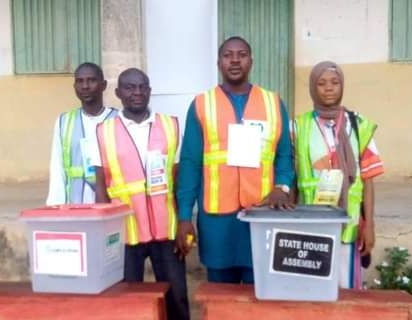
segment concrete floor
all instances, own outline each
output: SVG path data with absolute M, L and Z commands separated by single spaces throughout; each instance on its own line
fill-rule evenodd
M 28 279 L 28 269 L 27 248 L 23 225 L 18 219 L 19 212 L 24 208 L 31 208 L 43 205 L 47 192 L 47 181 L 27 182 L 15 184 L 0 184 L 0 280 L 19 280 Z M 365 279 L 370 286 L 376 276 L 374 266 L 382 261 L 385 247 L 402 246 L 408 248 L 412 253 L 412 179 L 408 178 L 386 180 L 378 180 L 375 185 L 376 192 L 376 232 L 377 240 L 373 255 L 372 267 L 365 272 Z M 189 291 L 190 297 L 196 289 L 199 283 L 205 279 L 204 269 L 200 265 L 195 249 L 187 259 Z M 198 307 L 194 303 L 194 318 L 198 317 Z M 151 280 L 152 276 L 149 271 L 147 279 Z
M 408 178 L 400 178 L 398 179 L 384 179 L 378 180 L 375 184 L 375 190 L 376 206 L 375 210 L 376 220 L 376 230 L 377 240 L 374 252 L 374 257 L 379 257 L 384 247 L 395 245 L 403 246 L 409 248 L 412 252 L 412 209 L 412 179 Z M 18 221 L 19 212 L 24 208 L 30 208 L 43 205 L 47 194 L 47 188 L 48 186 L 46 181 L 39 181 L 10 184 L 0 184 L 0 230 L 9 233 L 23 233 L 22 223 Z

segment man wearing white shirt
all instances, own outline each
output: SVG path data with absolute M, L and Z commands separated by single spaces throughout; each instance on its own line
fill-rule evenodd
M 177 219 L 174 189 L 175 169 L 179 143 L 179 127 L 177 118 L 153 112 L 148 108 L 151 90 L 148 76 L 140 70 L 132 68 L 122 72 L 119 76 L 116 94 L 122 103 L 123 109 L 118 116 L 107 120 L 97 126 L 97 137 L 99 152 L 93 160 L 96 167 L 96 202 L 120 201 L 129 205 L 133 212 L 126 217 L 127 234 L 125 256 L 125 282 L 142 282 L 144 278 L 144 263 L 146 258 L 150 258 L 156 281 L 170 283 L 170 288 L 166 295 L 166 306 L 168 319 L 190 320 L 188 304 L 185 263 L 178 255 L 175 249 Z
M 91 149 L 95 144 L 97 124 L 108 118 L 118 114 L 116 109 L 103 107 L 103 92 L 106 88 L 107 84 L 101 68 L 93 63 L 86 62 L 78 66 L 74 75 L 74 90 L 81 103 L 81 107 L 61 114 L 55 122 L 52 146 L 50 168 L 49 192 L 46 203 L 50 205 L 85 203 L 93 203 L 95 199 L 95 171 L 91 163 Z

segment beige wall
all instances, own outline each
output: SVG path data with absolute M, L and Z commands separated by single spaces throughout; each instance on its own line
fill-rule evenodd
M 51 140 L 54 122 L 59 113 L 77 105 L 77 100 L 73 91 L 72 76 L 0 76 L 1 117 L 0 136 L 0 182 L 7 180 L 23 180 L 43 178 L 47 177 Z
M 2 99 L 2 116 L 3 122 L 0 128 L 0 182 L 7 179 L 16 180 L 47 178 L 47 174 L 53 123 L 59 113 L 77 105 L 77 101 L 72 88 L 72 76 L 0 76 L 0 95 Z M 411 105 L 412 101 L 412 65 L 383 63 L 361 64 L 342 65 L 345 75 L 345 87 L 344 104 L 360 112 L 377 123 L 379 127 L 376 136 L 378 147 L 385 163 L 386 177 L 412 175 L 412 136 L 409 132 L 412 115 Z M 308 91 L 308 77 L 311 67 L 297 67 L 296 72 L 295 114 L 311 109 L 311 103 Z M 118 105 L 116 99 L 109 94 L 107 103 Z M 394 115 L 399 112 L 399 116 Z
M 311 103 L 308 93 L 308 77 L 310 66 L 320 60 L 333 59 L 344 67 L 346 82 L 344 104 L 361 112 L 380 126 L 376 135 L 378 146 L 385 164 L 387 177 L 412 175 L 412 134 L 408 134 L 412 116 L 412 77 L 412 65 L 387 63 L 388 40 L 387 33 L 388 0 L 376 0 L 373 4 L 366 0 L 348 2 L 344 0 L 336 0 L 335 5 L 330 7 L 324 0 L 296 0 L 295 5 L 296 79 L 295 83 L 296 95 L 295 110 L 299 113 L 310 108 Z M 12 76 L 11 25 L 9 0 L 0 0 L 0 61 L 0 86 L 1 108 L 3 123 L 0 127 L 0 181 L 47 178 L 51 139 L 53 123 L 59 113 L 78 104 L 72 86 L 72 76 Z M 110 84 L 105 96 L 106 104 L 117 106 L 118 102 L 113 93 L 118 73 L 125 68 L 134 66 L 146 69 L 144 29 L 144 1 L 116 0 L 102 0 L 102 65 Z M 332 29 L 324 27 L 324 21 L 332 20 L 335 22 Z M 402 116 L 394 117 L 394 112 L 402 112 Z M 334 7 L 342 8 L 338 14 Z M 352 32 L 346 31 L 350 25 Z M 359 35 L 355 30 L 363 30 Z M 368 64 L 364 61 L 374 61 Z
M 0 97 L 2 126 L 0 124 L 0 182 L 47 179 L 50 154 L 50 147 L 55 120 L 59 114 L 79 105 L 73 91 L 73 75 L 45 75 L 13 76 L 13 69 L 10 8 L 10 0 L 0 0 Z M 134 1 L 126 0 L 102 0 L 102 67 L 109 82 L 109 86 L 105 93 L 105 101 L 107 105 L 115 106 L 119 104 L 113 92 L 118 73 L 128 67 L 144 68 L 142 29 L 142 5 L 141 0 Z
M 345 77 L 345 83 L 343 104 L 350 109 L 354 109 L 378 124 L 378 129 L 376 133 L 376 142 L 385 166 L 385 177 L 412 176 L 412 135 L 410 131 L 412 120 L 412 64 L 371 63 L 371 64 L 350 64 L 342 65 Z M 311 103 L 308 86 L 308 79 L 311 68 L 307 67 L 298 67 L 296 71 L 295 90 L 295 113 L 297 114 L 311 109 Z

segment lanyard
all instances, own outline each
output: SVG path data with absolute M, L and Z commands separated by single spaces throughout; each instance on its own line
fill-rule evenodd
M 327 120 L 318 117 L 317 120 L 318 126 L 320 130 L 325 143 L 328 149 L 328 155 L 332 165 L 336 164 L 337 166 L 336 147 L 339 143 L 338 136 L 341 129 L 344 115 L 344 111 L 341 111 L 338 116 L 337 119 L 336 124 L 329 124 Z M 334 145 L 332 146 L 328 143 L 327 134 L 325 127 L 330 127 L 332 130 L 334 142 Z

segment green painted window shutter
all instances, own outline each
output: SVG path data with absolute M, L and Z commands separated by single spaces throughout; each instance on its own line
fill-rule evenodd
M 391 52 L 391 61 L 412 61 L 412 0 L 391 0 L 390 5 L 391 5 L 390 12 L 390 30 Z
M 64 73 L 72 73 L 80 63 L 88 61 L 100 64 L 101 56 L 100 13 L 100 0 L 12 0 L 13 33 L 15 72 L 17 74 Z
M 218 0 L 218 27 L 219 45 L 225 39 L 231 36 L 240 36 L 246 39 L 251 45 L 254 59 L 250 80 L 251 82 L 271 90 L 277 91 L 288 106 L 293 105 L 294 89 L 293 90 L 294 80 L 293 45 L 294 38 L 293 35 L 293 1 L 285 0 Z

